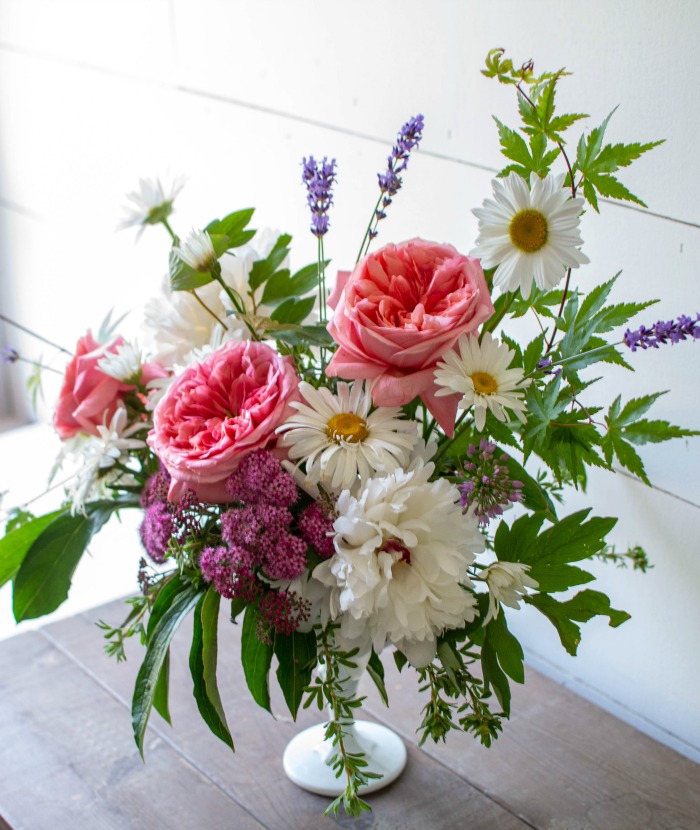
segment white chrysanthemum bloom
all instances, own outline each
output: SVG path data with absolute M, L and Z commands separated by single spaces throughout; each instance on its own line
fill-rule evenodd
M 529 298 L 533 277 L 539 289 L 552 289 L 562 278 L 567 268 L 575 268 L 590 261 L 578 248 L 582 243 L 579 227 L 584 201 L 580 197 L 572 198 L 564 187 L 565 174 L 548 174 L 543 180 L 535 173 L 531 174 L 529 189 L 525 179 L 512 171 L 506 178 L 493 180 L 493 199 L 485 199 L 483 207 L 472 210 L 479 220 L 479 235 L 471 254 L 480 258 L 482 266 L 486 269 L 495 267 L 494 284 L 508 291 L 519 290 L 524 298 Z
M 197 289 L 197 298 L 187 291 L 172 291 L 167 276 L 162 283 L 160 295 L 147 301 L 145 308 L 145 326 L 148 338 L 148 352 L 158 364 L 169 368 L 178 367 L 184 368 L 229 341 L 250 339 L 250 333 L 244 322 L 230 312 L 234 310 L 229 297 L 218 282 L 213 281 Z M 222 280 L 239 296 L 248 313 L 253 313 L 253 299 L 249 294 L 248 277 L 255 262 L 266 257 L 270 252 L 279 236 L 278 232 L 266 229 L 258 232 L 250 244 L 236 248 L 236 256 L 224 255 L 220 263 Z M 257 303 L 264 286 L 260 286 L 255 297 Z M 264 314 L 266 310 L 258 308 L 258 312 Z
M 299 385 L 299 390 L 306 403 L 292 401 L 290 405 L 298 411 L 276 430 L 282 434 L 281 444 L 288 448 L 290 458 L 305 466 L 306 476 L 311 484 L 322 484 L 326 490 L 334 492 L 353 488 L 359 478 L 362 483 L 375 473 L 388 472 L 406 465 L 410 452 L 417 440 L 416 423 L 400 419 L 400 407 L 379 407 L 371 412 L 371 387 L 366 390 L 363 382 L 353 384 L 339 383 L 337 396 L 324 387 L 317 389 L 303 380 Z
M 116 475 L 110 475 L 109 471 L 118 461 L 127 462 L 129 450 L 146 448 L 146 441 L 131 437 L 148 426 L 142 422 L 129 425 L 127 409 L 119 405 L 109 423 L 105 423 L 97 427 L 98 435 L 88 437 L 74 445 L 74 450 L 80 457 L 81 466 L 76 477 L 71 494 L 73 512 L 82 511 L 86 500 L 101 495 L 106 483 L 118 481 L 125 484 L 132 484 L 132 477 L 125 478 L 126 474 L 120 470 L 116 471 Z
M 137 343 L 126 341 L 117 347 L 115 352 L 108 352 L 97 363 L 98 368 L 105 374 L 125 383 L 137 383 L 140 378 L 143 359 L 141 351 Z
M 388 475 L 369 479 L 357 497 L 346 490 L 338 498 L 334 555 L 314 568 L 313 577 L 330 589 L 328 600 L 330 617 L 339 621 L 342 640 L 358 641 L 369 635 L 377 652 L 389 641 L 397 646 L 416 667 L 425 666 L 434 658 L 437 638 L 446 629 L 458 628 L 475 617 L 477 609 L 467 569 L 484 545 L 475 520 L 461 514 L 458 489 L 445 479 L 430 480 L 435 465 L 418 463 L 413 471 L 398 470 Z
M 171 213 L 174 200 L 184 186 L 185 181 L 184 177 L 176 177 L 168 186 L 164 187 L 159 178 L 154 180 L 146 178 L 139 179 L 139 190 L 127 194 L 127 199 L 133 204 L 125 206 L 127 214 L 119 225 L 120 229 L 140 225 L 140 232 L 148 224 L 157 224 L 166 219 Z
M 193 229 L 185 241 L 178 245 L 173 246 L 172 252 L 182 261 L 198 272 L 211 272 L 218 260 L 211 238 L 207 231 L 197 231 Z
M 489 609 L 483 624 L 486 624 L 498 615 L 501 603 L 519 610 L 521 598 L 527 593 L 527 588 L 535 589 L 539 587 L 537 581 L 527 575 L 530 566 L 526 564 L 501 561 L 497 561 L 486 568 L 479 577 L 487 583 L 489 590 Z
M 524 392 L 524 371 L 518 368 L 508 369 L 515 353 L 486 331 L 480 344 L 476 336 L 468 335 L 461 337 L 457 344 L 459 352 L 452 350 L 446 354 L 435 370 L 435 383 L 442 388 L 436 392 L 437 397 L 458 393 L 463 396 L 458 405 L 461 410 L 474 406 L 474 419 L 477 430 L 481 431 L 485 425 L 486 413 L 489 409 L 499 421 L 505 422 L 509 420 L 506 408 L 512 410 L 520 420 L 524 422 L 525 403 L 521 399 Z

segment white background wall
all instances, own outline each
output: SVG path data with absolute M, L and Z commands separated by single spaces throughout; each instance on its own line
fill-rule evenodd
M 97 327 L 109 307 L 127 312 L 156 291 L 167 264 L 167 237 L 161 229 L 148 230 L 136 245 L 134 232 L 115 232 L 124 195 L 140 177 L 184 172 L 190 179 L 177 204 L 174 226 L 183 233 L 233 209 L 257 205 L 257 227 L 272 226 L 295 235 L 294 265 L 304 265 L 316 256 L 299 179 L 303 154 L 336 156 L 340 178 L 327 248 L 335 266 L 350 266 L 376 196 L 376 172 L 382 169 L 397 128 L 411 115 L 424 112 L 427 127 L 421 153 L 413 158 L 402 190 L 381 230 L 380 242 L 416 236 L 450 242 L 467 253 L 474 243 L 476 222 L 470 211 L 490 193 L 491 170 L 501 165 L 492 114 L 515 126 L 516 112 L 512 91 L 479 75 L 487 49 L 504 45 L 517 63 L 532 57 L 540 70 L 565 66 L 576 74 L 561 84 L 560 106 L 592 114 L 591 128 L 621 103 L 609 129 L 610 140 L 645 141 L 665 137 L 668 142 L 626 171 L 623 180 L 650 205 L 650 213 L 610 205 L 584 219 L 583 235 L 591 264 L 580 273 L 583 291 L 624 269 L 615 299 L 663 297 L 643 320 L 699 310 L 700 208 L 696 193 L 700 174 L 697 146 L 700 94 L 694 71 L 700 5 L 692 0 L 589 0 L 584 4 L 510 0 L 388 0 L 371 2 L 127 0 L 0 0 L 0 236 L 8 245 L 0 260 L 4 311 L 70 348 L 86 327 Z M 552 628 L 528 610 L 510 616 L 532 663 L 681 751 L 700 760 L 700 662 L 696 657 L 700 622 L 700 486 L 697 442 L 678 441 L 643 451 L 653 490 L 621 475 L 594 474 L 589 494 L 572 494 L 570 508 L 592 505 L 599 514 L 621 516 L 612 538 L 620 548 L 642 543 L 656 567 L 646 575 L 600 566 L 600 587 L 634 618 L 617 631 L 596 620 L 586 626 L 578 659 L 565 655 Z M 607 403 L 621 390 L 626 397 L 669 388 L 655 416 L 700 429 L 700 354 L 695 344 L 630 357 L 639 374 L 609 370 L 595 398 Z M 70 612 L 130 590 L 140 552 L 130 527 L 100 539 L 76 580 Z M 0 491 L 11 488 L 10 502 L 29 499 L 56 448 L 47 432 L 33 429 L 6 434 L 0 446 Z M 0 629 L 9 631 L 9 592 L 0 593 Z M 38 356 L 31 341 L 15 335 L 9 344 Z

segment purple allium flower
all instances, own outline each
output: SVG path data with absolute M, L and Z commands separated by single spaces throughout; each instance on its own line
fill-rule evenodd
M 303 160 L 302 182 L 306 185 L 308 193 L 307 202 L 311 210 L 312 217 L 311 232 L 320 239 L 329 229 L 329 221 L 327 213 L 333 202 L 332 187 L 336 180 L 335 175 L 336 159 L 329 160 L 325 157 L 318 163 L 312 156 Z
M 287 507 L 295 503 L 298 497 L 298 491 L 293 477 L 283 469 L 279 461 L 267 450 L 258 450 L 248 455 L 243 459 L 238 468 L 229 478 L 226 483 L 227 490 L 232 499 L 247 505 L 258 503 L 281 505 Z
M 298 518 L 298 525 L 302 538 L 315 549 L 319 556 L 325 559 L 333 555 L 334 551 L 333 536 L 328 534 L 334 534 L 333 518 L 326 515 L 319 504 L 315 503 L 305 509 Z
M 690 338 L 695 339 L 700 339 L 700 313 L 697 313 L 694 320 L 686 315 L 680 315 L 676 321 L 658 321 L 650 327 L 642 327 L 633 331 L 628 328 L 623 337 L 623 341 L 633 352 L 640 348 L 644 350 L 668 343 L 674 344 Z
M 496 445 L 482 438 L 478 448 L 473 445 L 469 446 L 466 459 L 463 465 L 465 482 L 457 485 L 461 494 L 460 503 L 466 513 L 471 507 L 481 526 L 487 525 L 490 520 L 503 513 L 504 508 L 512 503 L 522 501 L 522 493 L 523 483 L 517 480 L 511 480 L 506 463 L 508 457 L 504 454 L 495 459 Z
M 385 194 L 381 204 L 385 207 L 391 204 L 392 197 L 398 192 L 402 185 L 402 180 L 399 174 L 406 169 L 411 150 L 418 145 L 422 138 L 422 131 L 424 127 L 424 116 L 420 114 L 411 118 L 402 127 L 397 136 L 397 140 L 388 159 L 387 170 L 383 173 L 378 174 L 378 181 L 381 192 Z M 385 218 L 386 213 L 382 210 L 378 210 L 376 214 L 377 219 Z
M 11 347 L 2 347 L 0 350 L 0 358 L 2 362 L 9 363 L 13 363 L 17 362 L 20 358 L 19 352 L 15 349 Z

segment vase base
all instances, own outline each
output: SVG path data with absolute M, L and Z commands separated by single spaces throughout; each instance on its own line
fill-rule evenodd
M 345 791 L 345 777 L 336 778 L 333 770 L 326 764 L 326 760 L 335 750 L 329 751 L 325 737 L 325 724 L 318 724 L 303 731 L 294 737 L 286 747 L 283 757 L 283 767 L 286 775 L 293 783 L 310 792 L 326 796 L 338 796 Z M 401 738 L 389 728 L 373 722 L 359 720 L 354 722 L 354 735 L 361 749 L 365 752 L 368 765 L 367 770 L 382 775 L 380 779 L 372 779 L 358 790 L 361 794 L 374 792 L 387 786 L 397 779 L 406 765 L 407 753 L 405 745 Z

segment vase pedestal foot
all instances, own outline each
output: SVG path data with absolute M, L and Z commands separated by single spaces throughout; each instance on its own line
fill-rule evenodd
M 283 755 L 283 768 L 289 779 L 305 790 L 321 795 L 334 797 L 344 793 L 346 780 L 344 774 L 338 779 L 326 762 L 337 750 L 324 740 L 325 724 L 319 724 L 303 731 L 294 737 L 287 746 Z M 407 753 L 403 740 L 389 728 L 373 722 L 359 720 L 351 726 L 352 733 L 345 742 L 347 751 L 354 752 L 358 750 L 364 752 L 368 771 L 383 775 L 378 779 L 372 779 L 358 791 L 362 794 L 371 793 L 386 787 L 398 778 L 406 765 Z

